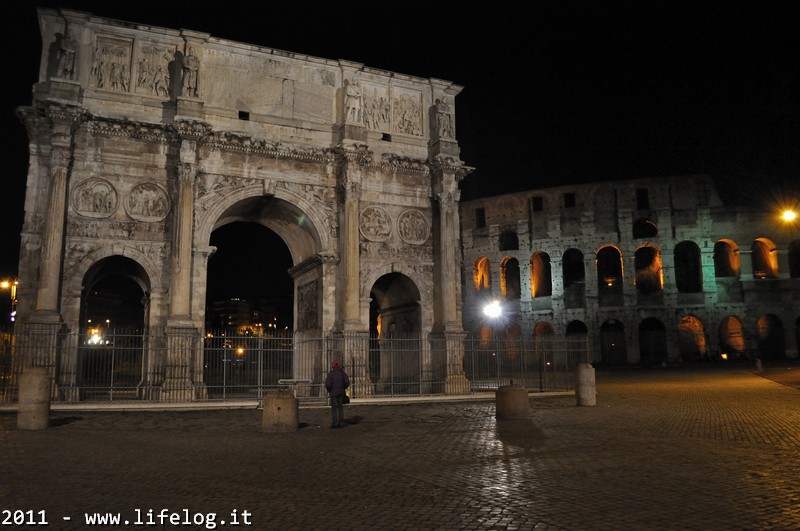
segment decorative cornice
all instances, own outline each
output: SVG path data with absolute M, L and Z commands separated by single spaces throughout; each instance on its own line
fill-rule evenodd
M 210 124 L 198 120 L 180 119 L 176 119 L 172 127 L 177 135 L 181 138 L 191 140 L 200 141 L 212 134 L 213 129 Z
M 170 128 L 161 124 L 157 124 L 102 118 L 100 119 L 94 118 L 85 122 L 82 127 L 86 131 L 90 133 L 95 134 L 143 139 L 152 141 L 167 142 L 176 140 L 176 136 L 173 133 Z
M 430 173 L 430 167 L 427 160 L 408 157 L 404 157 L 394 154 L 383 154 L 380 167 L 385 168 L 390 168 L 395 171 L 400 171 L 408 173 L 415 173 L 426 174 Z
M 446 174 L 453 174 L 456 181 L 460 181 L 475 169 L 475 168 L 464 165 L 462 161 L 456 158 L 442 155 L 436 155 L 431 162 L 431 167 L 436 171 Z
M 55 123 L 70 123 L 75 124 L 88 117 L 88 112 L 83 108 L 79 106 L 62 102 L 48 100 L 39 104 L 39 113 L 46 117 Z
M 293 267 L 288 270 L 288 274 L 294 279 L 308 272 L 317 270 L 322 265 L 335 265 L 338 261 L 338 255 L 333 252 L 322 252 L 309 257 L 302 262 Z
M 355 143 L 357 144 L 345 145 L 339 145 L 333 150 L 341 163 L 354 163 L 363 166 L 368 166 L 372 164 L 373 160 L 373 154 L 368 148 L 367 144 Z
M 272 142 L 234 133 L 221 131 L 211 133 L 203 139 L 203 145 L 229 151 L 234 151 L 251 154 L 260 154 L 282 159 L 290 159 L 310 162 L 331 163 L 335 161 L 334 149 L 328 148 L 306 147 Z
M 212 131 L 209 124 L 197 121 L 181 120 L 172 125 L 139 122 L 107 118 L 89 118 L 82 127 L 89 133 L 111 136 L 119 136 L 163 142 L 171 142 L 183 138 L 194 138 L 205 146 L 222 150 L 264 155 L 280 159 L 287 159 L 311 162 L 326 163 L 336 162 L 336 152 L 330 148 L 305 147 L 271 142 L 229 132 Z M 21 109 L 18 112 L 20 119 L 29 122 L 33 117 L 32 112 Z

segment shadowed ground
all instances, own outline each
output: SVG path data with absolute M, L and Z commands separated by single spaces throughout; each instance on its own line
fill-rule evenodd
M 531 398 L 530 419 L 496 421 L 494 400 L 438 401 L 422 404 L 347 405 L 348 428 L 331 431 L 328 408 L 300 408 L 300 430 L 285 435 L 260 432 L 261 410 L 52 412 L 49 430 L 18 431 L 15 413 L 0 413 L 0 498 L 4 509 L 44 511 L 54 529 L 85 529 L 84 513 L 120 513 L 130 523 L 166 509 L 193 520 L 215 512 L 213 526 L 231 528 L 231 511 L 249 511 L 253 529 L 566 529 L 570 530 L 717 529 L 800 529 L 800 477 L 796 460 L 800 446 L 800 367 L 787 363 L 756 373 L 745 367 L 702 366 L 643 370 L 596 370 L 597 406 L 578 408 L 573 394 Z

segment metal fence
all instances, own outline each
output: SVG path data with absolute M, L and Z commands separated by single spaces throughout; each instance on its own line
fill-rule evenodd
M 49 366 L 53 382 L 52 402 L 144 402 L 255 401 L 259 404 L 268 391 L 289 386 L 303 402 L 327 402 L 324 380 L 333 359 L 341 360 L 352 381 L 351 398 L 428 396 L 485 392 L 512 383 L 525 386 L 532 392 L 573 390 L 577 364 L 587 360 L 586 338 L 539 338 L 479 337 L 468 334 L 444 335 L 431 334 L 373 335 L 364 333 L 332 334 L 324 337 L 286 334 L 256 335 L 229 330 L 182 335 L 180 343 L 163 330 L 111 330 L 79 332 L 3 331 L 0 358 L 0 402 L 11 403 L 17 401 L 19 376 L 26 365 Z

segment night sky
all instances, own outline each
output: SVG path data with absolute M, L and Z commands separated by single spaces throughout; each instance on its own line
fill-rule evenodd
M 35 5 L 72 8 L 112 18 L 170 28 L 203 31 L 222 38 L 330 59 L 357 61 L 374 68 L 451 81 L 465 87 L 455 101 L 457 134 L 464 163 L 477 169 L 462 182 L 463 199 L 534 188 L 602 180 L 703 173 L 712 174 L 730 199 L 757 199 L 747 183 L 756 181 L 761 196 L 798 195 L 797 177 L 800 164 L 800 30 L 800 1 L 663 1 L 399 2 L 334 3 L 305 1 L 197 3 L 140 0 L 125 2 L 64 0 L 14 3 L 6 11 L 6 59 L 11 61 L 0 81 L 3 89 L 4 173 L 0 277 L 16 273 L 27 161 L 26 134 L 13 109 L 30 104 L 41 50 Z

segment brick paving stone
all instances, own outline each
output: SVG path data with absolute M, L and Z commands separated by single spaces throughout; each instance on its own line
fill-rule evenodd
M 800 480 L 796 463 L 800 441 L 800 388 L 784 378 L 798 373 L 769 366 L 761 375 L 742 367 L 708 367 L 597 371 L 597 406 L 577 407 L 574 395 L 532 396 L 530 419 L 496 421 L 493 400 L 434 400 L 424 403 L 353 404 L 347 408 L 348 428 L 330 430 L 328 408 L 302 407 L 298 432 L 278 434 L 260 432 L 261 410 L 231 409 L 172 411 L 52 411 L 50 429 L 39 431 L 17 431 L 15 413 L 0 413 L 0 510 L 46 510 L 50 528 L 87 529 L 83 513 L 121 513 L 130 525 L 103 528 L 170 527 L 205 528 L 201 526 L 133 526 L 137 512 L 146 519 L 151 509 L 155 519 L 162 509 L 199 519 L 213 512 L 217 528 L 231 529 L 231 511 L 249 511 L 253 529 L 346 529 L 605 530 L 800 529 Z

